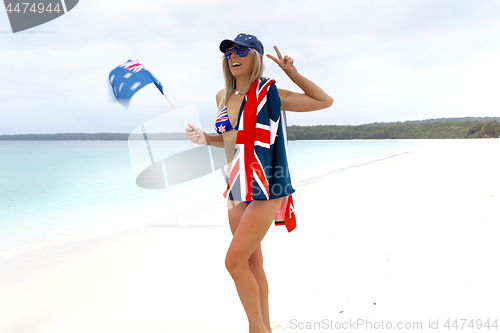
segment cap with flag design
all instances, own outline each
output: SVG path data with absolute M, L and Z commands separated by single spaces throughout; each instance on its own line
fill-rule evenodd
M 220 52 L 224 52 L 229 48 L 235 43 L 239 45 L 245 46 L 253 48 L 262 55 L 264 55 L 264 49 L 263 45 L 256 36 L 248 34 L 242 33 L 241 33 L 233 40 L 227 39 L 222 41 L 220 44 Z

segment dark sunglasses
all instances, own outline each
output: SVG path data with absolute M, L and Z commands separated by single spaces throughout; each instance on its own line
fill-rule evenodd
M 248 54 L 250 50 L 248 47 L 244 46 L 235 46 L 237 47 L 232 47 L 227 49 L 224 53 L 224 56 L 226 60 L 229 60 L 234 52 L 235 52 L 237 56 L 242 57 L 246 57 Z

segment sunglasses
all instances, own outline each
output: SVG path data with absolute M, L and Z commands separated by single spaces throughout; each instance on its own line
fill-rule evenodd
M 227 49 L 224 53 L 224 56 L 226 60 L 229 60 L 234 52 L 235 52 L 237 56 L 242 57 L 246 57 L 248 54 L 250 50 L 248 47 L 244 46 L 235 46 L 237 47 L 232 47 Z

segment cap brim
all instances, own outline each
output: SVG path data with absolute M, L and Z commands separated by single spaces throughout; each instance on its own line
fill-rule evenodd
M 220 51 L 224 53 L 228 48 L 230 48 L 233 43 L 236 43 L 232 40 L 225 39 L 227 40 L 223 40 L 220 44 Z
M 223 40 L 220 45 L 220 49 L 223 53 L 234 44 L 240 45 L 242 46 L 251 47 L 249 44 L 240 42 L 237 42 L 233 40 Z

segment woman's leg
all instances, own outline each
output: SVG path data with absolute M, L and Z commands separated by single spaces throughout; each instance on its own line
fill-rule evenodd
M 226 266 L 234 281 L 243 306 L 246 312 L 249 322 L 250 333 L 257 333 L 270 332 L 267 296 L 268 291 L 267 282 L 263 269 L 262 260 L 262 253 L 260 247 L 260 243 L 270 226 L 282 202 L 282 198 L 266 201 L 253 201 L 248 206 L 244 203 L 239 203 L 233 208 L 229 210 L 228 214 L 233 234 L 233 238 L 226 257 Z
M 256 279 L 259 289 L 260 304 L 263 321 L 267 329 L 271 332 L 268 296 L 269 292 L 267 278 L 263 266 L 263 257 L 260 244 L 250 257 L 248 262 L 250 270 Z M 238 202 L 236 207 L 236 203 L 232 201 L 228 201 L 228 213 L 231 230 L 234 235 L 243 214 L 248 205 L 243 202 Z
M 249 267 L 257 282 L 259 287 L 259 293 L 260 303 L 262 318 L 267 329 L 271 332 L 270 320 L 269 315 L 269 306 L 268 297 L 269 291 L 268 284 L 265 272 L 263 266 L 263 258 L 261 249 L 261 245 L 259 244 L 258 248 L 254 251 L 250 257 L 249 262 Z

